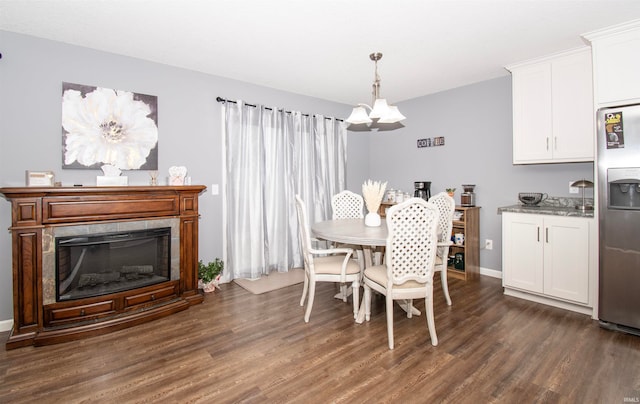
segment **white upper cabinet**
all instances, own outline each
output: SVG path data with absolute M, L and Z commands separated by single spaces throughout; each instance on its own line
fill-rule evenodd
M 595 104 L 599 107 L 640 102 L 640 20 L 636 20 L 583 35 L 584 38 L 591 42 L 593 53 L 594 85 Z
M 550 143 L 553 129 L 552 116 L 552 110 L 551 67 L 550 63 L 541 63 L 512 70 L 513 114 L 513 162 L 516 164 L 520 163 L 535 162 L 552 159 L 552 151 Z
M 594 161 L 594 119 L 591 59 L 591 49 L 587 47 L 506 67 L 512 72 L 513 110 L 513 164 L 521 164 Z

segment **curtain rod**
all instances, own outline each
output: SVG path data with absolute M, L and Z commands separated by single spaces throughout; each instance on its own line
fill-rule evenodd
M 226 103 L 228 102 L 236 104 L 237 102 L 233 100 L 224 99 L 224 98 L 218 96 L 217 98 L 216 96 L 216 101 L 220 103 Z M 329 120 L 334 119 L 338 121 L 343 122 L 343 119 L 334 118 L 330 117 L 325 117 L 323 118 Z M 257 105 L 246 103 L 244 104 L 251 107 L 257 107 Z M 279 110 L 279 111 L 287 113 L 291 114 L 291 111 L 289 111 Z M 272 108 L 266 107 L 265 108 L 265 109 L 270 110 L 272 110 Z M 311 116 L 308 114 L 301 114 L 304 116 Z

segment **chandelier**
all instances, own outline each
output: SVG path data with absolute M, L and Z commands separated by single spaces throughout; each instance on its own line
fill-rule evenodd
M 400 113 L 396 106 L 388 105 L 386 99 L 380 97 L 380 78 L 378 74 L 377 63 L 383 56 L 381 52 L 376 52 L 369 55 L 370 59 L 375 62 L 375 72 L 372 95 L 373 107 L 366 104 L 359 103 L 353 110 L 351 114 L 346 120 L 347 123 L 354 124 L 369 124 L 373 122 L 382 123 L 396 123 L 407 118 Z M 365 107 L 371 112 L 367 114 Z

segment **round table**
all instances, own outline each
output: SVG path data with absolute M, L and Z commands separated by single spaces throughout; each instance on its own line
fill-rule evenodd
M 373 264 L 372 259 L 373 254 L 370 247 L 379 247 L 386 246 L 386 242 L 388 233 L 386 222 L 382 222 L 380 226 L 374 227 L 366 226 L 363 218 L 358 219 L 346 219 L 328 220 L 316 223 L 311 226 L 311 230 L 317 238 L 339 243 L 349 244 L 362 246 L 364 255 L 365 267 L 369 267 Z M 374 260 L 376 265 L 381 263 L 381 253 L 376 253 Z
M 316 237 L 335 242 L 348 244 L 352 244 L 366 246 L 385 246 L 388 233 L 386 222 L 382 222 L 381 226 L 373 227 L 366 226 L 363 219 L 341 219 L 337 220 L 328 220 L 316 223 L 311 226 L 312 231 Z

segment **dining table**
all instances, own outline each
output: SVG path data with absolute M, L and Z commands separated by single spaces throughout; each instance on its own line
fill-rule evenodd
M 382 256 L 380 252 L 372 252 L 372 247 L 382 247 L 386 246 L 388 234 L 388 229 L 385 221 L 382 221 L 381 226 L 367 226 L 364 219 L 360 218 L 356 219 L 336 219 L 317 222 L 311 226 L 311 230 L 315 237 L 333 242 L 356 245 L 362 246 L 364 254 L 365 264 L 365 269 L 373 265 L 377 265 L 381 264 Z M 365 315 L 364 298 L 360 305 L 359 311 L 355 321 L 358 323 L 363 323 Z M 413 315 L 420 315 L 420 311 L 413 306 L 411 307 Z M 400 305 L 406 312 L 408 303 L 400 303 Z
M 327 220 L 315 223 L 311 227 L 312 233 L 318 238 L 338 243 L 358 245 L 363 247 L 365 259 L 365 267 L 369 267 L 375 262 L 379 264 L 379 259 L 375 259 L 372 251 L 372 247 L 385 247 L 388 234 L 386 222 L 383 221 L 380 226 L 366 226 L 364 220 L 360 218 L 354 219 L 341 219 Z

